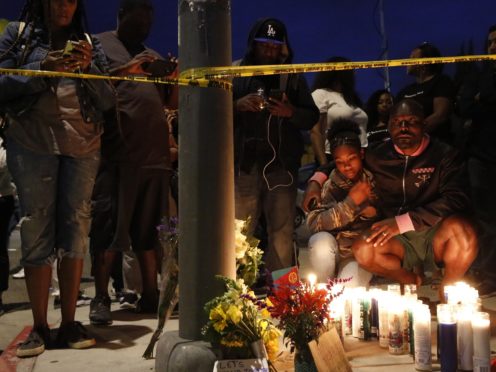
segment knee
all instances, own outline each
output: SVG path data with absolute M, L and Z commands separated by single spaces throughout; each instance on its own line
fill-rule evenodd
M 465 250 L 476 250 L 477 246 L 477 236 L 475 224 L 467 218 L 459 216 L 451 216 L 443 220 L 436 237 L 443 239 L 449 240 Z
M 450 216 L 443 221 L 433 241 L 435 247 L 449 247 L 448 251 L 457 252 L 453 257 L 455 261 L 458 260 L 462 260 L 465 258 L 473 260 L 477 254 L 478 248 L 478 239 L 475 224 L 467 218 L 459 216 Z
M 364 267 L 368 267 L 372 264 L 374 257 L 374 252 L 373 248 L 370 243 L 368 243 L 364 240 L 361 239 L 354 242 L 352 246 L 352 251 L 355 258 L 359 265 Z
M 309 250 L 314 254 L 322 253 L 327 252 L 334 254 L 338 252 L 338 244 L 334 236 L 327 232 L 319 232 L 312 235 L 309 240 L 308 245 Z

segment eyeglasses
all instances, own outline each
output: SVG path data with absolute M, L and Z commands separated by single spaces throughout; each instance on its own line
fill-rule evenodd
M 412 115 L 403 115 L 399 116 L 395 116 L 390 119 L 389 124 L 392 128 L 398 129 L 404 127 L 413 128 L 417 128 L 421 126 L 422 126 L 422 121 L 418 116 Z

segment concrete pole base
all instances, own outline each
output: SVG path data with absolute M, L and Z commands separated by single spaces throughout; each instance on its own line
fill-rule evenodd
M 156 372 L 211 372 L 215 362 L 218 358 L 209 343 L 202 341 L 192 341 L 179 337 L 178 331 L 173 331 L 169 332 L 165 332 L 160 338 L 157 344 L 155 368 Z

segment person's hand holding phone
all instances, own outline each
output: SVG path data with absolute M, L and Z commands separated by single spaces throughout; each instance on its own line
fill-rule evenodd
M 91 45 L 86 41 L 74 41 L 68 40 L 66 46 L 63 50 L 50 51 L 41 63 L 41 69 L 47 71 L 72 72 L 87 69 L 91 62 L 92 56 L 92 52 Z
M 153 54 L 148 51 L 143 52 L 138 54 L 131 60 L 125 64 L 112 70 L 111 71 L 111 75 L 123 76 L 128 75 L 151 75 L 145 71 L 143 67 L 143 64 L 152 62 L 158 58 Z
M 72 70 L 79 70 L 83 71 L 87 70 L 91 63 L 92 57 L 92 48 L 89 42 L 85 40 L 80 40 L 76 42 L 69 40 L 66 45 L 63 55 L 67 64 L 76 67 Z
M 271 115 L 280 117 L 289 118 L 293 116 L 294 111 L 294 107 L 290 103 L 285 93 L 279 90 L 271 90 L 269 95 L 268 104 L 267 108 Z

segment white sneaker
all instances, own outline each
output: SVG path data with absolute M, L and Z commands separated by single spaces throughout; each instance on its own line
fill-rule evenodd
M 15 279 L 21 279 L 25 278 L 25 275 L 24 268 L 23 268 L 16 273 L 11 276 Z

